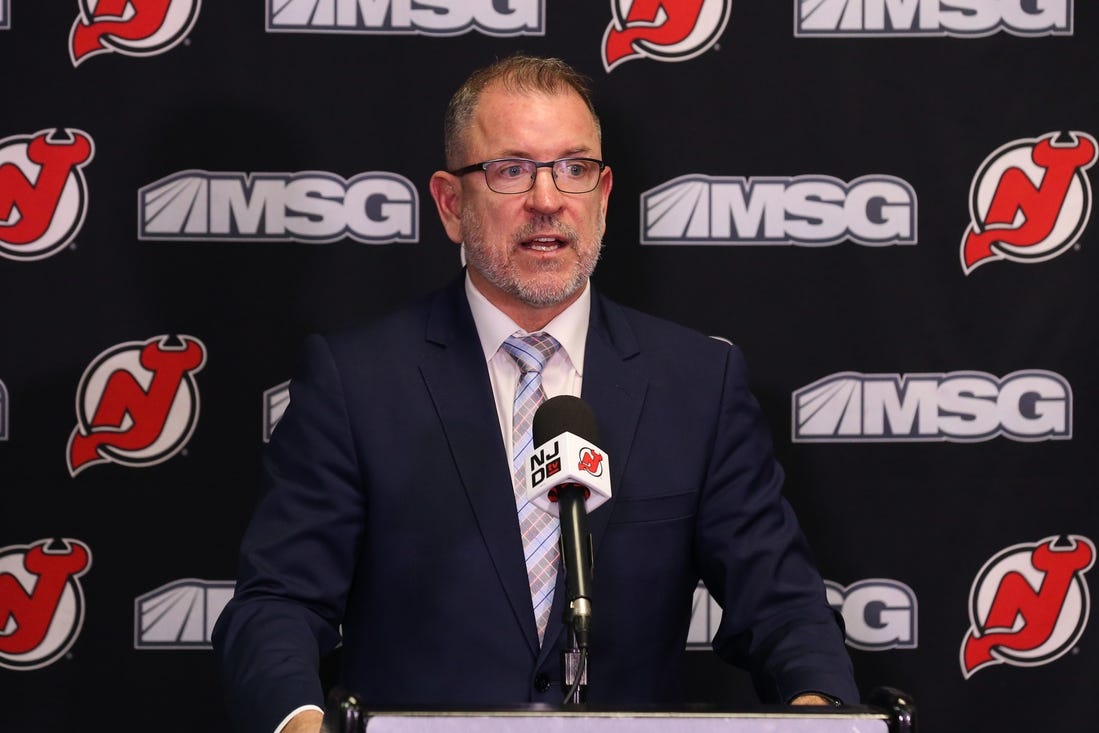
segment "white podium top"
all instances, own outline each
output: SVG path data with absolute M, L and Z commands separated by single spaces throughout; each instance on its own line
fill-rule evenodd
M 888 717 L 879 712 L 750 713 L 694 712 L 672 713 L 619 712 L 552 711 L 493 712 L 379 712 L 365 716 L 366 733 L 667 733 L 671 731 L 689 733 L 889 733 Z

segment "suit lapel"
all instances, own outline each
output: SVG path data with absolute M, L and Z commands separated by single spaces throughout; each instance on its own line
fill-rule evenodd
M 532 654 L 537 653 L 537 637 L 511 478 L 510 462 L 505 454 L 484 356 L 464 291 L 464 281 L 460 278 L 433 301 L 425 338 L 439 347 L 419 365 L 425 383 L 437 410 L 456 465 L 496 572 Z

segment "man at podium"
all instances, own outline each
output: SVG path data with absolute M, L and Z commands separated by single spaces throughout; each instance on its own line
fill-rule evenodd
M 476 71 L 452 97 L 444 124 L 446 169 L 433 173 L 429 187 L 444 229 L 463 249 L 466 265 L 451 285 L 423 300 L 352 329 L 308 338 L 288 404 L 263 461 L 264 495 L 242 540 L 236 593 L 219 618 L 213 635 L 232 716 L 241 732 L 318 732 L 325 696 L 317 669 L 322 658 L 341 644 L 339 683 L 369 706 L 455 707 L 561 703 L 566 693 L 561 660 L 570 640 L 556 518 L 531 505 L 523 467 L 533 448 L 530 423 L 543 399 L 572 394 L 590 405 L 608 465 L 612 497 L 587 516 L 594 559 L 587 702 L 603 705 L 673 705 L 680 697 L 680 668 L 695 589 L 700 578 L 724 610 L 712 646 L 722 658 L 749 671 L 761 701 L 775 703 L 859 702 L 841 627 L 791 507 L 781 495 L 783 478 L 739 348 L 615 303 L 596 291 L 590 279 L 600 253 L 613 174 L 602 153 L 600 128 L 586 79 L 560 60 L 518 55 Z

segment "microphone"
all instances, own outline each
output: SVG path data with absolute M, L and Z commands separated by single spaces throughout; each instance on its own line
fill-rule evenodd
M 562 559 L 565 567 L 570 619 L 579 649 L 588 649 L 591 621 L 591 587 L 593 572 L 593 553 L 590 534 L 587 529 L 587 514 L 611 498 L 609 462 L 605 453 L 598 446 L 598 432 L 594 414 L 585 401 L 570 395 L 561 395 L 546 400 L 535 411 L 532 430 L 535 448 L 527 462 L 527 498 L 543 510 L 560 517 Z

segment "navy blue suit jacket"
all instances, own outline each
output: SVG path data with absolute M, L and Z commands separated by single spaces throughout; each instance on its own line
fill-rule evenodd
M 370 704 L 466 706 L 562 701 L 560 656 L 566 637 L 561 615 L 566 595 L 559 582 L 544 645 L 537 641 L 511 482 L 485 361 L 460 279 L 422 302 L 356 330 L 306 340 L 302 369 L 291 383 L 289 404 L 264 458 L 265 493 L 245 534 L 235 595 L 218 620 L 214 636 L 230 708 L 244 730 L 269 733 L 294 706 L 323 702 L 316 662 L 342 639 L 341 684 Z M 750 671 L 762 701 L 781 702 L 806 689 L 824 692 L 853 703 L 859 701 L 841 631 L 792 511 L 780 494 L 783 477 L 738 349 L 680 326 L 636 312 L 594 294 L 587 342 L 582 397 L 592 408 L 611 467 L 613 498 L 588 516 L 594 545 L 593 616 L 589 700 L 593 704 L 666 705 L 678 700 L 680 668 L 697 581 L 701 578 L 725 611 L 713 645 L 721 657 Z

